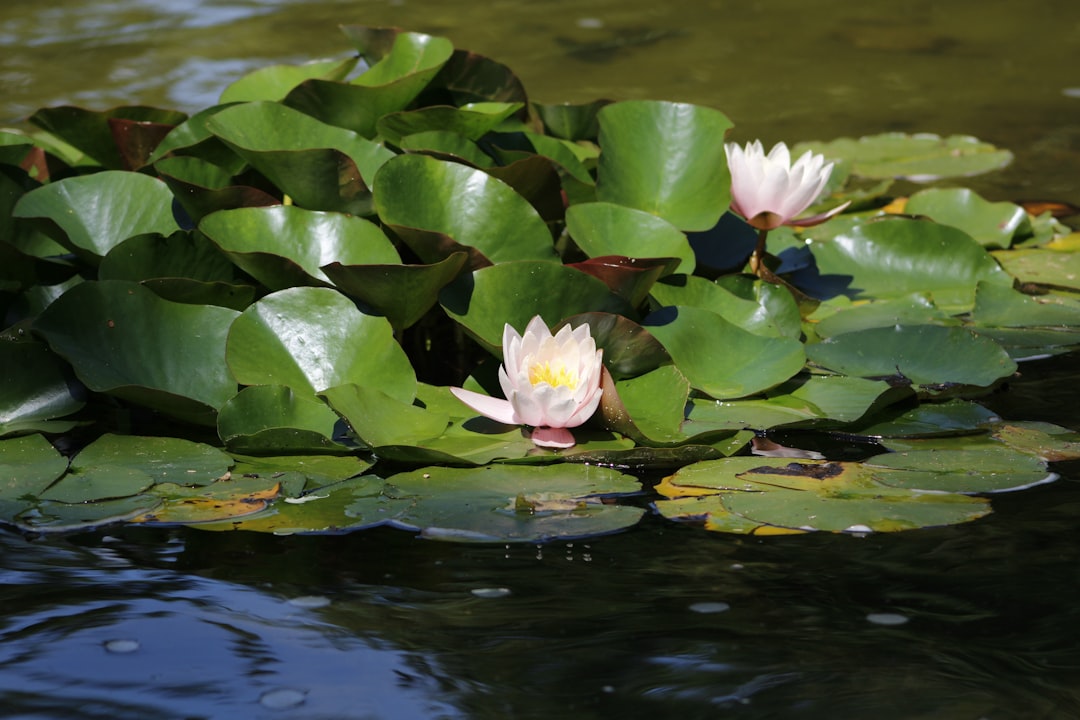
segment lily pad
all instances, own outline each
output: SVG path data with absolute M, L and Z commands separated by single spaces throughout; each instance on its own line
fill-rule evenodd
M 44 344 L 36 342 L 2 342 L 0 346 L 0 374 L 5 380 L 0 386 L 0 436 L 38 432 L 63 432 L 71 429 L 75 423 L 56 420 L 82 409 L 85 391 L 74 381 L 69 368 Z
M 988 514 L 991 508 L 986 500 L 957 494 L 930 494 L 877 484 L 871 470 L 858 464 L 809 460 L 794 462 L 787 459 L 746 457 L 707 461 L 684 467 L 657 487 L 657 491 L 672 500 L 657 501 L 656 508 L 667 518 L 685 520 L 704 520 L 707 530 L 745 534 L 776 534 L 817 531 L 842 532 L 891 532 L 967 522 Z
M 100 473 L 101 469 L 121 468 L 138 472 L 156 482 L 170 482 L 186 485 L 206 485 L 225 475 L 233 463 L 232 458 L 216 448 L 180 438 L 146 437 L 127 435 L 105 434 L 77 454 L 71 461 L 71 472 L 76 473 Z
M 43 336 L 55 352 L 69 361 L 80 380 L 94 391 L 105 392 L 200 424 L 213 424 L 215 411 L 236 392 L 236 382 L 225 363 L 225 337 L 238 312 L 220 307 L 167 302 L 137 283 L 112 280 L 80 283 L 52 303 L 34 322 L 34 331 Z
M 920 385 L 939 385 L 958 384 L 986 387 L 1016 371 L 1016 364 L 998 344 L 962 328 L 922 325 L 875 328 L 837 335 L 806 347 L 807 356 L 814 364 L 848 375 L 883 378 L 898 375 Z
M 1019 229 L 1027 223 L 1027 215 L 1022 207 L 1013 203 L 1005 202 L 991 203 L 967 188 L 932 188 L 913 194 L 906 204 L 904 212 L 908 214 L 926 216 L 937 222 L 959 228 L 985 247 L 1008 248 Z
M 902 178 L 918 182 L 926 182 L 948 177 L 971 176 L 999 169 L 1008 165 L 1012 160 L 1012 154 L 969 136 L 957 135 L 942 137 L 932 134 L 885 133 L 856 139 L 842 138 L 824 143 L 798 143 L 791 152 L 796 156 L 808 150 L 824 154 L 828 160 L 843 160 L 850 163 L 852 173 L 865 178 Z
M 25 194 L 17 204 L 13 212 L 15 217 L 43 219 L 54 223 L 64 234 L 58 239 L 94 263 L 126 238 L 147 233 L 159 233 L 167 235 L 179 229 L 172 213 L 172 194 L 162 181 L 144 174 L 119 171 L 106 171 L 89 175 L 66 178 L 40 187 Z
M 394 525 L 420 531 L 422 538 L 480 542 L 538 542 L 594 536 L 623 530 L 637 523 L 644 512 L 639 508 L 601 503 L 599 497 L 637 492 L 641 487 L 635 479 L 608 468 L 576 465 L 530 466 L 493 465 L 480 468 L 429 467 L 388 477 L 387 494 L 392 497 L 412 500 L 413 504 L 396 515 Z
M 1005 271 L 1023 283 L 1031 283 L 1080 291 L 1080 253 L 1038 248 L 1026 248 L 1009 251 L 997 251 L 993 253 L 994 259 L 1001 264 Z
M 364 219 L 334 212 L 322 212 L 287 206 L 277 206 L 266 208 L 242 208 L 217 212 L 205 217 L 198 227 L 233 262 L 272 290 L 280 290 L 298 285 L 327 285 L 331 282 L 320 267 L 333 263 L 352 265 L 394 264 L 400 262 L 400 257 L 390 241 L 376 225 Z
M 647 317 L 641 324 L 662 343 L 679 369 L 696 389 L 718 399 L 745 397 L 778 385 L 796 374 L 805 364 L 803 345 L 797 340 L 785 337 L 768 337 L 749 332 L 729 322 L 715 313 L 695 307 L 663 308 Z
M 33 505 L 41 493 L 65 473 L 69 462 L 41 435 L 35 434 L 21 437 L 0 440 L 0 522 L 12 523 L 17 515 Z
M 703 231 L 713 227 L 730 203 L 730 180 L 722 139 L 733 123 L 719 111 L 689 104 L 653 101 L 626 101 L 605 106 L 598 113 L 600 154 L 597 172 L 597 200 L 631 207 L 659 216 L 681 231 Z
M 408 359 L 394 338 L 391 326 L 385 318 L 367 315 L 359 311 L 349 299 L 332 289 L 299 287 L 280 291 L 264 297 L 246 310 L 234 322 L 228 336 L 226 355 L 229 365 L 242 385 L 283 385 L 309 393 L 317 393 L 334 386 L 353 383 L 376 386 L 400 402 L 410 403 L 415 395 L 416 379 Z
M 634 258 L 676 257 L 680 260 L 679 271 L 691 275 L 695 266 L 695 255 L 684 233 L 662 218 L 641 210 L 606 202 L 573 204 L 566 212 L 567 229 L 574 240 L 583 251 L 591 257 L 618 255 Z
M 303 454 L 326 452 L 350 452 L 349 448 L 334 440 L 340 418 L 332 409 L 313 395 L 307 396 L 282 385 L 258 385 L 245 388 L 221 408 L 218 417 L 218 434 L 231 451 L 251 454 L 266 453 L 278 454 L 288 452 Z

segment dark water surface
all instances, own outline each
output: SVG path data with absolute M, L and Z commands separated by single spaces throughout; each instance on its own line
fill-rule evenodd
M 30 539 L 0 531 L 0 718 L 681 718 L 1070 719 L 1080 715 L 1080 463 L 1064 463 L 1060 482 L 997 498 L 993 516 L 964 526 L 867 537 L 818 535 L 756 539 L 710 534 L 653 517 L 622 535 L 543 546 L 463 546 L 418 540 L 404 531 L 380 530 L 335 537 L 276 537 L 245 533 L 116 529 L 64 538 Z M 393 24 L 449 36 L 459 45 L 498 58 L 518 71 L 534 98 L 546 102 L 653 97 L 701 103 L 722 109 L 737 122 L 736 137 L 791 141 L 898 130 L 973 134 L 1015 151 L 1013 168 L 974 183 L 991 198 L 1080 200 L 1080 8 L 1073 0 L 1018 3 L 724 1 L 615 2 L 611 0 L 520 2 L 212 0 L 5 0 L 0 5 L 0 122 L 14 122 L 39 106 L 69 102 L 95 108 L 141 102 L 193 110 L 212 104 L 225 84 L 254 67 L 347 53 L 336 23 Z M 1023 364 L 1021 379 L 986 401 L 1007 419 L 1042 419 L 1080 430 L 1080 355 Z

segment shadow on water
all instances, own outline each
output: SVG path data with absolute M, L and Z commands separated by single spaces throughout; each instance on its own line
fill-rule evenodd
M 821 534 L 763 539 L 714 535 L 652 517 L 623 535 L 539 547 L 439 544 L 388 528 L 342 536 L 300 537 L 130 528 L 50 540 L 1 537 L 0 702 L 9 716 L 51 718 L 239 717 L 354 718 L 742 717 L 749 718 L 1072 718 L 1080 715 L 1079 547 L 1074 535 L 1080 514 L 1080 463 L 1061 463 L 1063 481 L 996 499 L 994 515 L 973 524 L 862 538 Z M 1024 378 L 988 401 L 999 413 L 1047 402 L 1070 407 L 1060 388 L 1076 375 L 1076 355 L 1024 365 Z

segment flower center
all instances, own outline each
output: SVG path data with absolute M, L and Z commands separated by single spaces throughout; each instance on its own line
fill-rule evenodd
M 572 390 L 577 388 L 578 380 L 577 373 L 559 362 L 554 368 L 550 362 L 537 363 L 532 365 L 529 369 L 529 381 L 534 386 L 544 382 L 552 387 L 567 386 Z

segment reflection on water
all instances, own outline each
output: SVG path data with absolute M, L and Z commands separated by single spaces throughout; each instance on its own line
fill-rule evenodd
M 228 83 L 257 66 L 348 54 L 350 48 L 336 28 L 340 24 L 391 25 L 448 36 L 459 46 L 494 57 L 516 70 L 534 99 L 549 103 L 649 97 L 692 102 L 722 109 L 736 122 L 735 138 L 797 141 L 893 131 L 972 134 L 1015 151 L 1018 160 L 1012 169 L 978 181 L 978 187 L 996 198 L 1062 200 L 1080 204 L 1074 169 L 1080 161 L 1080 74 L 1080 5 L 1070 0 L 1031 0 L 1021 5 L 975 0 L 888 2 L 767 0 L 751 3 L 693 0 L 501 0 L 495 3 L 449 0 L 116 0 L 104 4 L 86 0 L 5 0 L 0 9 L 0 122 L 10 122 L 42 106 L 69 103 L 99 108 L 139 102 L 193 111 L 211 105 Z

